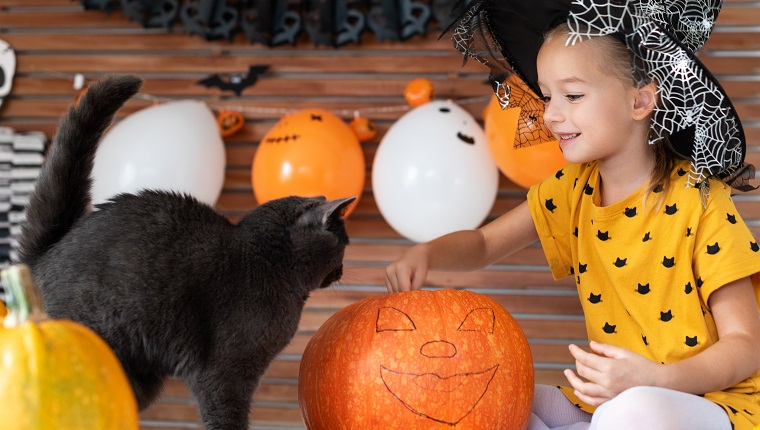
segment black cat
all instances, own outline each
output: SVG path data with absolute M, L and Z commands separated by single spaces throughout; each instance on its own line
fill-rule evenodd
M 72 319 L 91 327 L 109 343 L 121 362 L 135 392 L 141 410 L 149 406 L 160 394 L 165 378 L 171 375 L 184 379 L 196 397 L 206 429 L 247 430 L 252 395 L 265 369 L 296 333 L 302 310 L 311 291 L 328 286 L 341 278 L 344 250 L 348 240 L 341 213 L 355 198 L 327 201 L 323 198 L 288 197 L 265 203 L 244 216 L 237 225 L 190 196 L 154 190 L 119 195 L 89 212 L 91 173 L 98 141 L 117 110 L 140 89 L 141 81 L 133 76 L 109 77 L 91 86 L 77 107 L 72 107 L 63 118 L 29 204 L 20 240 L 20 261 L 30 266 L 51 317 Z

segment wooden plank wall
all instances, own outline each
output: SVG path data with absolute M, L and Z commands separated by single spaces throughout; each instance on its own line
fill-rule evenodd
M 292 343 L 271 366 L 257 392 L 251 420 L 255 429 L 303 428 L 297 404 L 297 378 L 300 355 L 311 336 L 335 310 L 362 298 L 384 294 L 384 267 L 412 244 L 394 232 L 380 215 L 373 199 L 370 170 L 373 156 L 384 133 L 404 112 L 403 88 L 413 77 L 426 77 L 433 82 L 437 97 L 463 101 L 462 105 L 478 118 L 490 94 L 485 69 L 472 61 L 462 69 L 461 60 L 447 39 L 437 40 L 440 27 L 432 24 L 430 33 L 404 42 L 379 42 L 369 33 L 361 43 L 336 49 L 312 46 L 306 39 L 296 45 L 272 49 L 250 44 L 240 36 L 233 41 L 209 41 L 180 32 L 168 33 L 162 29 L 146 30 L 117 12 L 111 15 L 96 11 L 84 11 L 79 2 L 66 0 L 0 0 L 0 37 L 16 49 L 18 65 L 12 94 L 0 109 L 0 124 L 21 131 L 43 130 L 50 138 L 55 131 L 57 120 L 74 98 L 73 75 L 81 72 L 89 81 L 111 72 L 132 72 L 146 78 L 143 93 L 167 99 L 193 99 L 205 101 L 213 108 L 229 105 L 246 111 L 247 123 L 243 131 L 226 140 L 227 161 L 226 182 L 216 208 L 233 219 L 256 206 L 249 178 L 251 161 L 259 141 L 287 109 L 315 107 L 331 110 L 348 120 L 357 109 L 377 123 L 381 134 L 374 140 L 363 144 L 367 162 L 367 180 L 361 202 L 347 223 L 352 242 L 347 251 L 345 276 L 339 285 L 313 294 L 302 317 L 300 329 Z M 579 302 L 571 279 L 553 282 L 538 244 L 477 273 L 433 273 L 427 283 L 429 287 L 467 288 L 490 295 L 504 305 L 520 322 L 530 341 L 534 356 L 537 383 L 563 383 L 561 369 L 572 364 L 566 346 L 570 342 L 585 342 L 585 332 Z M 701 58 L 723 83 L 743 119 L 749 145 L 748 161 L 760 166 L 760 24 L 760 1 L 727 0 L 713 35 L 701 53 Z M 161 402 L 141 414 L 143 429 L 201 428 L 194 403 L 182 382 L 171 381 Z M 240 73 L 253 64 L 271 64 L 268 72 L 238 99 L 195 83 L 211 73 Z M 498 198 L 491 212 L 491 219 L 524 201 L 525 191 L 501 176 Z M 760 191 L 736 196 L 737 207 L 756 233 L 760 233 Z M 122 117 L 151 104 L 145 100 L 133 100 L 119 113 Z

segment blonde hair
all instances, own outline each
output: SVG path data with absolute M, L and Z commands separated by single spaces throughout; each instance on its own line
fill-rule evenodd
M 604 69 L 620 80 L 622 84 L 634 87 L 640 87 L 651 82 L 645 77 L 636 76 L 632 55 L 630 51 L 623 42 L 612 36 L 602 36 L 600 37 L 593 37 L 581 43 L 593 42 L 588 44 L 589 49 L 594 51 L 594 58 L 598 67 Z M 650 180 L 644 196 L 644 202 L 654 192 L 660 193 L 653 207 L 659 207 L 663 201 L 665 193 L 659 191 L 665 191 L 669 188 L 672 171 L 679 160 L 686 159 L 675 151 L 667 137 L 653 144 L 648 145 L 655 161 L 653 169 L 650 173 Z M 560 37 L 567 38 L 571 32 L 567 23 L 563 23 L 547 31 L 544 37 L 544 42 Z M 588 29 L 580 29 L 582 33 Z M 648 141 L 651 136 L 647 136 Z

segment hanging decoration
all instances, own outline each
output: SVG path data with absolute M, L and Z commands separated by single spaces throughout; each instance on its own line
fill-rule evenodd
M 207 40 L 226 39 L 231 41 L 237 27 L 238 19 L 238 10 L 227 3 L 227 0 L 193 0 L 185 2 L 181 8 L 180 15 L 186 30 L 191 34 L 203 36 Z
M 387 40 L 405 40 L 414 35 L 419 34 L 426 34 L 426 26 L 431 16 L 431 13 L 429 5 L 412 0 L 370 0 L 371 7 L 368 18 L 368 25 L 372 30 L 380 42 Z
M 431 82 L 425 78 L 416 78 L 409 82 L 405 88 L 404 95 L 406 102 L 412 107 L 417 107 L 429 102 L 434 96 L 434 89 Z
M 254 155 L 251 172 L 251 179 L 256 200 L 260 203 L 291 195 L 308 196 L 324 196 L 331 199 L 362 195 L 366 171 L 366 164 L 363 152 L 358 140 L 351 128 L 339 117 L 325 110 L 316 108 L 307 108 L 285 116 L 276 123 L 262 139 Z M 358 204 L 358 198 L 346 209 L 345 216 L 349 215 Z
M 272 38 L 272 18 L 273 5 L 271 1 L 267 0 L 250 0 L 249 5 L 244 8 L 240 18 L 240 25 L 245 38 L 253 44 L 259 44 L 269 46 Z
M 315 46 L 325 45 L 330 46 L 341 46 L 349 42 L 358 43 L 361 32 L 365 24 L 364 16 L 359 10 L 355 9 L 356 3 L 343 0 L 314 0 L 314 6 L 309 10 L 305 24 L 305 28 Z
M 176 100 L 171 102 L 145 108 L 133 113 L 117 123 L 105 134 L 96 152 L 92 174 L 92 204 L 97 205 L 120 193 L 135 193 L 142 189 L 168 190 L 188 194 L 209 205 L 214 205 L 222 190 L 226 165 L 225 147 L 218 128 L 216 118 L 206 104 L 195 100 Z
M 457 230 L 477 228 L 488 216 L 497 196 L 498 188 L 498 169 L 489 152 L 484 131 L 473 117 L 464 109 L 452 101 L 435 100 L 414 108 L 397 120 L 384 135 L 377 149 L 371 169 L 373 194 L 380 213 L 392 228 L 401 235 L 415 242 L 425 242 Z
M 119 9 L 132 20 L 147 28 L 163 27 L 171 31 L 175 24 L 180 24 L 184 31 L 210 40 L 223 39 L 232 40 L 237 32 L 241 32 L 250 43 L 273 47 L 285 44 L 295 45 L 301 34 L 306 33 L 314 45 L 339 47 L 349 43 L 360 43 L 362 34 L 369 30 L 381 43 L 387 40 L 402 41 L 416 35 L 425 35 L 430 21 L 436 21 L 439 29 L 447 27 L 454 17 L 455 0 L 183 0 L 80 0 L 85 9 L 109 12 Z
M 229 137 L 241 130 L 244 125 L 245 121 L 242 113 L 232 110 L 220 110 L 217 115 L 217 123 L 219 127 L 221 136 L 224 138 Z
M 42 166 L 48 143 L 46 136 L 42 131 L 26 132 L 20 133 L 9 127 L 0 126 L 0 269 L 5 268 L 17 260 L 17 248 L 22 224 L 25 218 L 25 208 L 40 172 Z M 0 299 L 2 299 L 2 292 L 0 292 Z
M 356 135 L 358 139 L 362 142 L 368 141 L 373 139 L 377 134 L 377 130 L 375 126 L 371 120 L 367 118 L 363 117 L 357 112 L 354 115 L 354 117 L 349 124 L 349 125 Z
M 243 90 L 247 87 L 254 85 L 260 74 L 266 73 L 270 66 L 266 65 L 251 65 L 247 74 L 240 73 L 231 75 L 228 80 L 217 74 L 211 75 L 197 82 L 209 88 L 216 87 L 224 91 L 233 91 L 238 96 L 240 96 Z
M 129 19 L 140 23 L 143 27 L 150 28 L 163 27 L 171 29 L 179 10 L 179 0 L 120 0 L 122 7 L 122 12 L 130 17 Z
M 439 0 L 431 2 L 431 10 L 434 20 L 440 23 L 443 23 L 445 29 L 460 13 L 460 11 L 465 2 L 454 0 Z
M 119 0 L 81 0 L 83 7 L 87 10 L 99 10 L 103 11 L 110 12 L 116 9 L 120 6 Z

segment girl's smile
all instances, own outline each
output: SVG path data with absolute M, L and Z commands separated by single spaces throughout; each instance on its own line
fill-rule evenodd
M 565 147 L 570 145 L 577 140 L 581 133 L 571 133 L 573 134 L 553 132 L 559 141 L 560 147 L 564 149 Z

